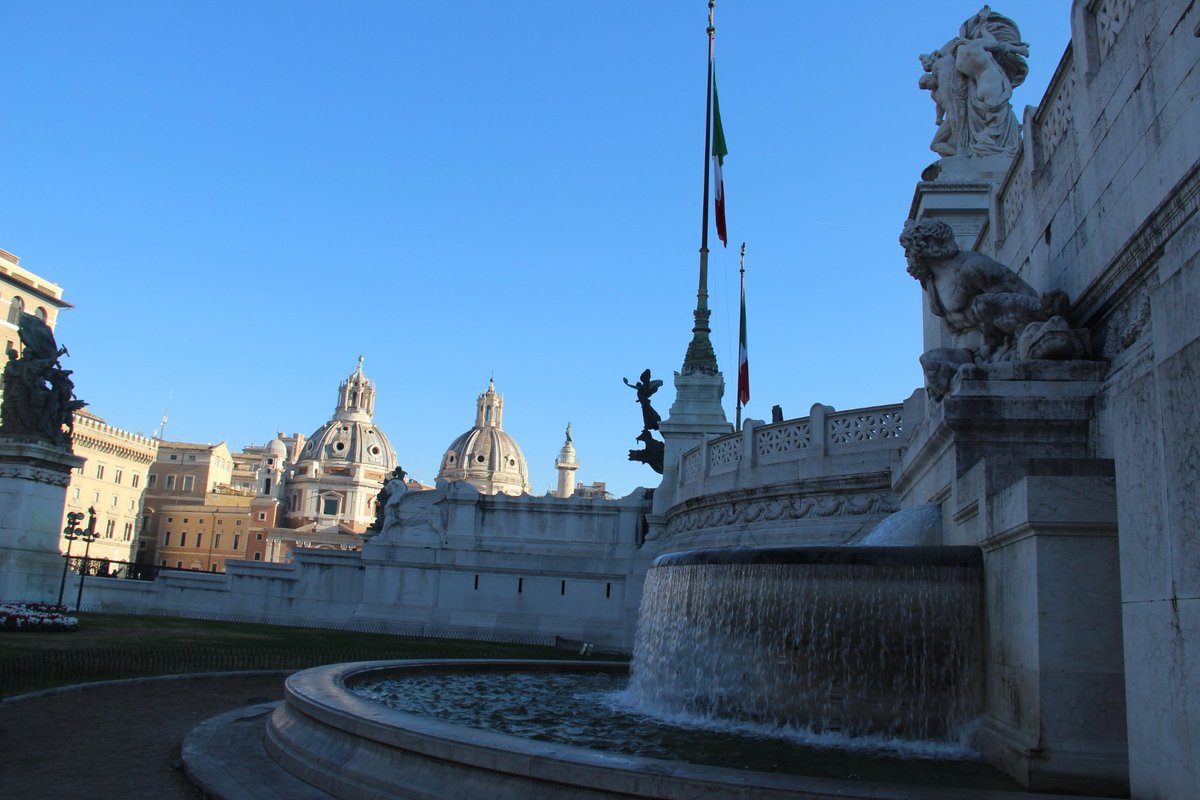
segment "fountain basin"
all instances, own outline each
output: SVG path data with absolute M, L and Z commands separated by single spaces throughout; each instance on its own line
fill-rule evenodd
M 767 800 L 790 798 L 961 798 L 972 793 L 961 788 L 888 785 L 756 772 L 624 755 L 526 739 L 448 723 L 396 710 L 352 693 L 350 686 L 419 671 L 625 671 L 623 662 L 439 661 L 365 662 L 319 667 L 295 674 L 286 681 L 285 700 L 269 718 L 264 744 L 271 757 L 289 773 L 337 798 L 400 798 L 485 797 L 491 800 L 511 798 L 763 798 Z M 1008 795 L 1000 792 L 986 795 L 990 798 Z

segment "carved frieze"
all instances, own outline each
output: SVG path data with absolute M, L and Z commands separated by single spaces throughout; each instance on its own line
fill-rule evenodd
M 890 491 L 864 491 L 831 495 L 798 495 L 756 499 L 740 499 L 686 511 L 671 516 L 667 523 L 667 536 L 671 537 L 702 530 L 767 522 L 786 521 L 845 516 L 888 514 L 898 510 L 898 504 Z
M 25 464 L 7 464 L 0 466 L 0 479 L 9 478 L 47 484 L 66 488 L 69 484 L 70 476 L 69 472 L 63 472 L 47 469 Z

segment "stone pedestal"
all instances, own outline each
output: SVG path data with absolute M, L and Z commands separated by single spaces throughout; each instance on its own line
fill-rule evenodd
M 894 484 L 905 508 L 932 502 L 942 507 L 943 544 L 980 545 L 984 555 L 986 637 L 983 723 L 974 743 L 987 759 L 1032 789 L 1120 795 L 1128 792 L 1117 515 L 1112 462 L 1089 452 L 1088 431 L 1094 416 L 1093 399 L 1107 368 L 1101 362 L 1029 362 L 963 367 L 942 403 L 929 403 L 923 418 L 910 429 L 910 441 Z
M 56 599 L 63 568 L 59 545 L 66 491 L 71 470 L 82 465 L 85 460 L 64 449 L 43 442 L 9 437 L 0 437 L 0 599 L 7 601 L 52 602 Z
M 697 445 L 707 436 L 723 435 L 732 432 L 733 426 L 728 422 L 721 402 L 724 390 L 724 379 L 720 371 L 710 375 L 700 373 L 684 374 L 677 371 L 674 375 L 676 398 L 670 409 L 668 418 L 659 423 L 664 442 L 663 478 L 653 499 L 653 512 L 648 521 L 651 528 L 648 538 L 657 538 L 665 524 L 665 512 L 673 505 L 679 478 L 678 468 L 681 455 Z

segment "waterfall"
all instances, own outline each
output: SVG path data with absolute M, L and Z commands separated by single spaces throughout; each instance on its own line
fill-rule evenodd
M 977 548 L 921 547 L 816 547 L 696 551 L 660 557 L 648 574 L 643 595 L 627 697 L 645 713 L 746 721 L 853 737 L 883 737 L 957 743 L 965 725 L 979 713 L 981 677 L 980 621 L 982 569 Z

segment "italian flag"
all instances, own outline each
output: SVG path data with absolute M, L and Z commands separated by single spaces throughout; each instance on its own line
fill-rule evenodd
M 723 159 L 727 154 L 727 150 L 721 122 L 717 92 L 716 76 L 713 72 L 713 114 L 712 153 L 715 189 L 715 212 L 717 233 L 723 244 L 727 248 L 727 235 L 725 209 L 725 196 L 722 173 Z
M 744 407 L 748 404 L 750 396 L 746 320 L 744 282 L 744 275 L 741 282 L 740 324 L 739 339 L 738 372 L 737 401 L 739 406 Z

